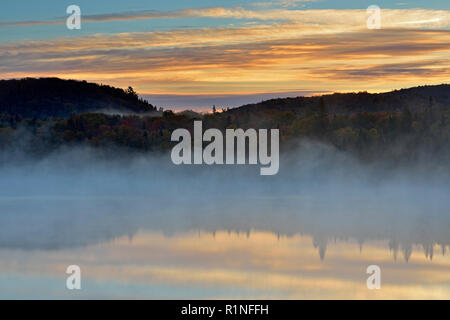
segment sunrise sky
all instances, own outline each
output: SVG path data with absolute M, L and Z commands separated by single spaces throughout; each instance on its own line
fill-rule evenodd
M 314 1 L 294 0 L 198 0 L 194 1 L 114 0 L 45 0 L 37 1 L 15 0 L 0 3 L 0 79 L 53 76 L 91 81 L 125 88 L 131 85 L 139 93 L 158 106 L 178 108 L 199 108 L 212 106 L 235 106 L 268 98 L 336 92 L 361 91 L 377 92 L 426 84 L 450 83 L 450 0 L 404 1 L 318 0 Z M 69 30 L 66 26 L 66 7 L 74 3 L 81 8 L 82 18 L 81 30 Z M 365 9 L 374 3 L 381 8 L 381 30 L 369 30 L 366 25 L 368 14 Z

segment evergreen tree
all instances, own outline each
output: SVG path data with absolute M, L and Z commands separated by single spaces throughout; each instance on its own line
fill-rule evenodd
M 403 132 L 407 132 L 406 133 L 410 131 L 412 126 L 412 118 L 413 120 L 412 114 L 409 110 L 408 108 L 405 108 L 402 113 L 401 121 L 401 125 Z
M 328 111 L 327 110 L 324 99 L 322 96 L 319 101 L 318 111 L 317 112 L 318 124 L 320 132 L 319 133 L 320 135 L 324 135 L 328 129 L 329 125 Z

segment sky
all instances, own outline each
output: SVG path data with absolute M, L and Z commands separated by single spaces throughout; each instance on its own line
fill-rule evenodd
M 450 83 L 450 0 L 411 1 L 365 0 L 204 0 L 189 1 L 173 0 L 164 1 L 142 0 L 48 0 L 34 1 L 16 0 L 0 4 L 0 79 L 30 77 L 55 77 L 85 80 L 124 88 L 131 86 L 141 95 L 157 106 L 174 109 L 198 109 L 216 107 L 232 107 L 276 97 L 359 91 L 380 92 L 426 84 Z M 66 7 L 77 4 L 81 10 L 81 29 L 68 30 Z M 371 4 L 380 7 L 380 29 L 369 29 L 366 24 L 372 13 L 365 11 Z

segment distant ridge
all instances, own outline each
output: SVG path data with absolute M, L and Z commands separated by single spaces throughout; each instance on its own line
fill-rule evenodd
M 51 117 L 66 118 L 73 114 L 79 114 L 91 112 L 102 113 L 144 114 L 156 111 L 155 107 L 138 96 L 131 87 L 126 90 L 105 85 L 74 80 L 65 80 L 57 78 L 25 78 L 18 80 L 0 80 L 0 114 L 19 115 L 26 118 L 38 118 L 43 119 Z M 428 106 L 443 107 L 450 107 L 450 84 L 445 84 L 437 85 L 421 86 L 381 93 L 371 94 L 366 92 L 350 93 L 337 93 L 320 96 L 308 97 L 281 98 L 264 101 L 235 108 L 228 109 L 227 113 L 237 114 L 261 110 L 269 110 L 288 111 L 303 115 L 317 108 L 322 96 L 330 114 L 338 114 L 364 112 L 393 112 L 408 109 L 413 112 L 426 110 Z M 190 111 L 185 110 L 186 116 L 192 116 Z
M 129 113 L 145 113 L 154 111 L 155 107 L 143 100 L 139 98 L 132 88 L 125 90 L 105 85 L 101 85 L 84 81 L 69 80 L 65 80 L 57 78 L 26 78 L 18 80 L 0 80 L 0 113 L 15 114 L 29 118 L 67 117 L 73 114 L 79 114 L 89 112 L 102 112 L 109 111 Z
M 430 105 L 440 107 L 450 107 L 450 84 L 421 86 L 381 93 L 370 94 L 366 92 L 350 93 L 337 93 L 320 96 L 308 97 L 283 98 L 273 99 L 253 104 L 249 104 L 229 110 L 230 113 L 250 111 L 256 108 L 260 110 L 268 110 L 272 109 L 282 111 L 290 111 L 299 114 L 305 113 L 317 107 L 320 98 L 323 97 L 329 113 L 336 114 L 343 113 L 366 112 L 400 111 L 407 108 L 411 111 L 422 111 Z

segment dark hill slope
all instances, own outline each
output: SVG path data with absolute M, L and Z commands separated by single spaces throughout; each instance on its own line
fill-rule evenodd
M 399 111 L 407 108 L 411 111 L 421 111 L 430 106 L 430 102 L 433 107 L 450 107 L 450 85 L 446 84 L 441 85 L 413 87 L 413 88 L 392 91 L 384 93 L 372 94 L 366 92 L 352 93 L 336 93 L 323 96 L 327 108 L 329 113 L 379 112 L 386 111 Z M 254 104 L 245 105 L 241 107 L 229 110 L 233 112 L 251 111 L 256 109 L 261 110 L 268 110 L 272 109 L 286 111 L 291 111 L 298 114 L 302 114 L 317 108 L 320 97 L 298 97 L 294 98 L 282 98 L 269 100 Z
M 101 112 L 107 110 L 130 113 L 142 113 L 154 111 L 155 109 L 152 105 L 140 99 L 132 89 L 125 90 L 104 85 L 100 85 L 84 81 L 68 80 L 64 80 L 56 78 L 26 78 L 18 80 L 0 80 L 0 114 L 5 113 L 29 118 L 66 117 L 72 114 L 78 114 L 88 112 Z

